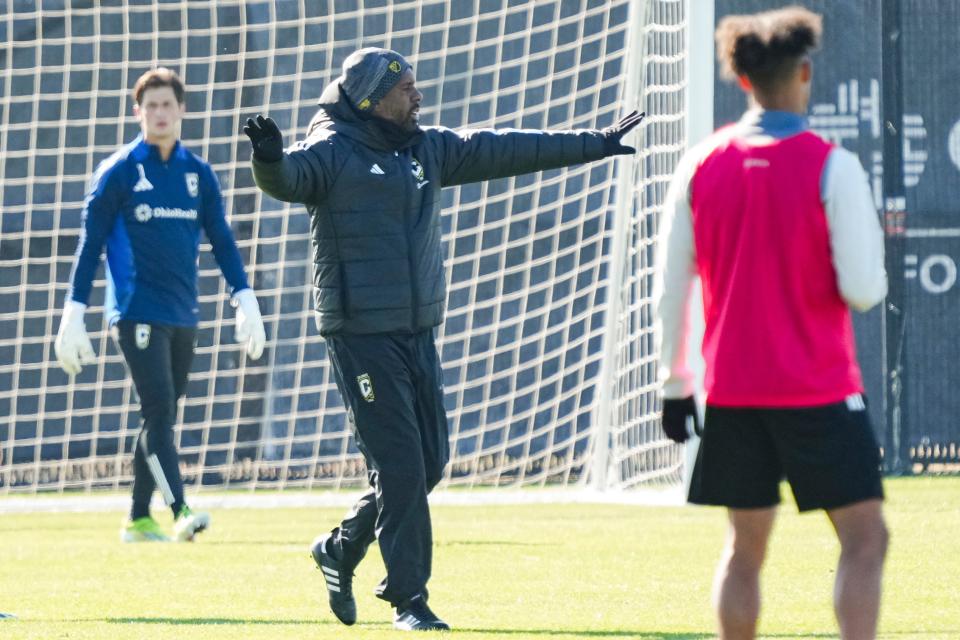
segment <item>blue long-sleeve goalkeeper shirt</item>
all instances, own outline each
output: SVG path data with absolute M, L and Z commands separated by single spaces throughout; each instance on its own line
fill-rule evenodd
M 195 326 L 198 321 L 197 289 L 200 230 L 204 231 L 211 244 L 215 258 L 233 292 L 248 288 L 244 267 L 231 230 L 226 220 L 218 180 L 210 165 L 177 142 L 167 162 L 162 160 L 158 148 L 138 137 L 99 165 L 90 182 L 83 211 L 83 227 L 71 278 L 70 299 L 87 305 L 102 249 L 106 243 L 107 267 L 107 285 L 105 312 L 111 325 L 119 319 L 156 324 Z

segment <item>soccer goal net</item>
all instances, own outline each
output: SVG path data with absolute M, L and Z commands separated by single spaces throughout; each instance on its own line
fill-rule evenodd
M 682 454 L 660 432 L 652 329 L 651 266 L 660 202 L 684 143 L 686 1 L 682 0 L 583 0 L 265 1 L 177 2 L 39 0 L 5 3 L 0 18 L 0 173 L 3 209 L 0 243 L 0 493 L 127 487 L 132 478 L 132 444 L 139 425 L 138 400 L 102 314 L 104 283 L 101 268 L 86 319 L 99 361 L 71 380 L 59 369 L 52 349 L 79 235 L 85 183 L 99 162 L 139 133 L 128 92 L 139 75 L 158 64 L 176 69 L 188 86 L 183 144 L 211 162 L 222 184 L 227 210 L 268 326 L 268 349 L 260 361 L 247 361 L 233 338 L 234 321 L 222 277 L 208 250 L 201 248 L 199 346 L 176 429 L 185 482 L 192 487 L 347 487 L 365 484 L 365 466 L 352 438 L 312 315 L 310 224 L 304 209 L 264 197 L 253 184 L 243 122 L 257 113 L 269 113 L 287 134 L 287 145 L 304 135 L 320 94 L 350 52 L 362 46 L 389 46 L 411 59 L 424 97 L 420 123 L 460 127 L 576 128 L 609 126 L 634 106 L 650 114 L 631 140 L 641 150 L 637 156 L 444 190 L 443 225 L 449 297 L 447 321 L 438 331 L 453 453 L 445 484 L 468 486 L 575 485 L 621 488 L 678 481 Z

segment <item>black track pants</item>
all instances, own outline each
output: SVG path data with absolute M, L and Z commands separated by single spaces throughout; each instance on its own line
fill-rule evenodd
M 178 454 L 174 444 L 173 427 L 177 412 L 177 402 L 185 392 L 188 375 L 194 352 L 196 328 L 146 324 L 122 320 L 117 323 L 118 341 L 130 371 L 140 401 L 142 426 L 135 449 L 132 518 L 148 515 L 150 499 L 155 488 L 159 488 L 166 504 L 176 513 L 184 502 L 183 484 L 180 476 Z
M 358 563 L 374 539 L 378 541 L 388 574 L 377 589 L 377 595 L 395 605 L 423 591 L 431 573 L 432 533 L 427 495 L 440 480 L 449 457 L 448 428 L 443 401 L 442 374 L 432 330 L 410 335 L 331 336 L 326 338 L 333 371 L 360 449 L 366 460 L 371 490 L 361 498 L 341 524 L 336 539 L 347 563 Z

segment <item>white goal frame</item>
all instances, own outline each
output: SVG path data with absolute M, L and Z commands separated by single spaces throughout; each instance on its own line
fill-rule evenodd
M 444 191 L 449 313 L 437 336 L 445 373 L 453 456 L 442 487 L 484 488 L 455 494 L 516 501 L 514 489 L 537 486 L 544 500 L 563 489 L 567 500 L 658 500 L 662 489 L 675 498 L 683 476 L 684 452 L 661 434 L 649 294 L 659 206 L 673 167 L 685 147 L 712 127 L 713 0 L 440 1 L 385 2 L 382 6 L 314 16 L 306 3 L 223 1 L 205 15 L 185 0 L 178 3 L 53 10 L 0 14 L 9 38 L 0 48 L 6 72 L 0 99 L 0 180 L 4 197 L 0 276 L 0 494 L 15 498 L 50 492 L 65 494 L 126 490 L 132 478 L 130 445 L 138 426 L 136 395 L 102 318 L 103 279 L 98 279 L 86 320 L 99 361 L 71 380 L 58 369 L 52 349 L 79 227 L 84 183 L 98 162 L 137 133 L 127 94 L 134 79 L 149 66 L 166 65 L 178 70 L 189 85 L 184 144 L 210 161 L 222 182 L 227 210 L 268 326 L 268 355 L 258 362 L 247 362 L 232 339 L 233 317 L 218 269 L 202 246 L 199 345 L 187 395 L 180 407 L 178 437 L 184 478 L 192 494 L 227 490 L 350 489 L 366 483 L 362 460 L 345 426 L 343 409 L 325 362 L 325 347 L 312 325 L 308 220 L 302 208 L 272 201 L 254 187 L 247 167 L 249 147 L 240 130 L 244 119 L 261 111 L 276 116 L 290 141 L 301 138 L 320 91 L 352 48 L 371 45 L 396 47 L 413 61 L 424 97 L 423 122 L 458 127 L 603 128 L 634 107 L 649 116 L 627 142 L 639 148 L 637 156 Z M 12 35 L 32 23 L 37 39 L 26 45 Z M 357 35 L 325 42 L 321 36 L 352 30 Z M 200 42 L 204 37 L 231 50 L 225 54 Z

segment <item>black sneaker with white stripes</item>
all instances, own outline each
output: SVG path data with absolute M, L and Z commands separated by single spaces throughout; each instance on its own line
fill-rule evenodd
M 356 603 L 352 591 L 353 567 L 346 566 L 342 561 L 335 558 L 331 552 L 332 534 L 328 533 L 316 538 L 311 547 L 311 554 L 318 567 L 322 572 L 325 580 L 330 608 L 337 618 L 345 625 L 351 625 L 355 623 L 357 618 Z
M 436 616 L 428 606 L 424 594 L 417 594 L 396 607 L 393 625 L 395 629 L 409 631 L 450 630 L 450 626 Z

